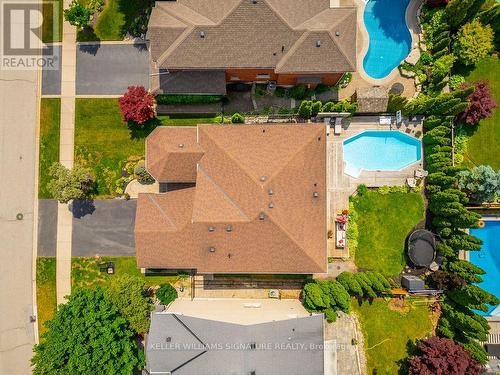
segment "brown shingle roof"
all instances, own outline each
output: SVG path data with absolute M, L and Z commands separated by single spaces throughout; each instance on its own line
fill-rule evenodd
M 329 8 L 329 0 L 258 0 L 255 4 L 249 0 L 224 0 L 215 4 L 214 0 L 178 0 L 174 2 L 158 2 L 153 11 L 149 34 L 153 60 L 157 61 L 160 68 L 167 69 L 213 69 L 236 68 L 272 68 L 283 66 L 279 71 L 300 73 L 317 72 L 321 69 L 325 72 L 340 72 L 356 70 L 356 7 Z M 324 43 L 320 49 L 314 50 L 318 34 L 308 34 L 320 32 Z M 306 59 L 312 48 L 316 60 Z M 164 13 L 170 13 L 162 22 L 159 21 Z M 187 28 L 180 28 L 179 23 L 185 24 Z M 340 31 L 341 37 L 335 35 L 335 31 Z M 205 34 L 204 38 L 199 37 L 201 32 Z M 293 55 L 288 54 L 293 49 Z
M 204 151 L 197 168 L 196 187 L 162 194 L 139 194 L 136 218 L 136 249 L 138 266 L 149 268 L 194 268 L 201 272 L 236 272 L 305 273 L 326 272 L 326 152 L 325 131 L 323 125 L 238 125 L 234 126 L 206 125 L 198 127 L 198 147 Z M 162 148 L 149 148 L 170 138 L 179 143 L 182 136 L 193 137 L 181 128 L 158 128 L 147 140 L 147 159 L 163 160 L 155 153 L 165 153 Z M 189 145 L 190 138 L 182 142 Z M 214 253 L 208 250 L 215 247 Z

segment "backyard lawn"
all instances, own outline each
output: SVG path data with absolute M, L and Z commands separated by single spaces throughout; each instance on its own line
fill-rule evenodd
M 37 257 L 36 280 L 37 308 L 38 310 L 37 317 L 39 333 L 40 335 L 46 331 L 44 324 L 44 322 L 52 319 L 57 309 L 56 288 L 56 257 Z
M 216 121 L 215 115 L 205 115 L 197 117 L 183 115 L 161 116 L 142 127 L 129 128 L 122 118 L 117 99 L 100 98 L 96 99 L 76 98 L 75 138 L 75 160 L 79 163 L 87 166 L 94 171 L 96 178 L 96 198 L 107 198 L 115 191 L 115 182 L 121 175 L 121 169 L 128 157 L 143 157 L 145 152 L 145 138 L 156 126 L 161 125 L 193 126 L 199 123 L 212 123 Z
M 63 0 L 54 0 L 50 1 L 42 1 L 42 14 L 43 18 L 42 29 L 42 38 L 43 42 L 47 43 L 54 42 L 60 42 L 62 39 L 62 31 L 63 9 Z M 57 16 L 57 21 L 56 30 L 54 30 L 54 17 Z
M 137 266 L 135 257 L 102 257 L 97 261 L 92 257 L 72 257 L 72 288 L 77 287 L 94 287 L 98 285 L 102 286 L 106 286 L 113 277 L 125 274 L 139 276 L 145 279 L 147 286 L 152 286 L 159 285 L 163 283 L 174 283 L 179 280 L 179 276 L 146 276 L 141 273 Z M 114 262 L 115 266 L 115 275 L 109 275 L 100 269 L 105 266 L 108 262 Z
M 47 184 L 50 179 L 48 172 L 49 167 L 55 162 L 59 161 L 59 143 L 60 121 L 60 98 L 41 98 L 40 117 L 40 134 L 39 157 L 39 185 L 38 194 L 39 198 L 44 199 L 53 198 L 47 189 Z
M 468 145 L 468 149 L 465 155 L 465 162 L 472 166 L 485 164 L 491 166 L 495 169 L 500 169 L 500 109 L 497 108 L 494 113 L 494 117 L 481 121 L 478 128 L 469 140 Z M 500 104 L 500 64 L 497 56 L 490 56 L 481 61 L 475 68 L 465 79 L 469 82 L 474 82 L 480 80 L 488 80 L 492 95 L 499 106 Z
M 416 340 L 432 335 L 433 327 L 429 305 L 422 301 L 406 300 L 405 306 L 391 307 L 387 301 L 380 299 L 375 299 L 371 304 L 366 301 L 360 306 L 357 301 L 353 300 L 352 306 L 359 319 L 365 342 L 365 352 L 367 356 L 368 374 L 376 374 L 380 375 L 391 374 L 398 374 L 401 362 L 410 354 L 408 350 Z
M 404 253 L 405 245 L 405 240 L 411 229 L 424 219 L 424 204 L 421 194 L 416 192 L 406 193 L 398 192 L 383 194 L 370 190 L 364 194 L 354 197 L 354 207 L 358 214 L 357 224 L 359 233 L 358 244 L 355 254 L 355 264 L 362 269 L 378 271 L 388 276 L 398 275 L 402 270 L 406 262 Z

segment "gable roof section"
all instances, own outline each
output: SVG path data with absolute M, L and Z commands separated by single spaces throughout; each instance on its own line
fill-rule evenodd
M 215 5 L 214 0 L 178 0 L 174 2 L 158 2 L 152 12 L 152 20 L 149 25 L 149 34 L 152 56 L 161 69 L 215 69 L 238 68 L 272 68 L 285 65 L 285 61 L 294 56 L 294 60 L 287 64 L 285 72 L 304 73 L 321 71 L 314 66 L 319 63 L 323 65 L 324 72 L 342 72 L 356 69 L 356 8 L 329 8 L 329 0 L 258 0 L 255 4 L 250 0 L 224 0 Z M 324 44 L 320 50 L 314 52 L 315 60 L 309 59 L 300 64 L 300 58 L 306 56 L 315 45 L 316 39 L 311 39 L 308 34 L 315 31 L 323 31 Z M 341 37 L 333 37 L 332 30 L 341 32 Z M 165 12 L 169 14 L 162 22 L 158 21 Z M 187 26 L 180 29 L 179 22 Z M 200 32 L 204 32 L 204 38 L 200 37 Z M 336 57 L 340 53 L 344 58 Z M 288 54 L 293 49 L 293 55 Z
M 197 163 L 196 186 L 183 195 L 176 195 L 176 201 L 172 207 L 171 198 L 154 197 L 172 196 L 174 192 L 163 194 L 140 195 L 137 206 L 147 205 L 148 209 L 138 208 L 136 218 L 136 253 L 139 267 L 154 268 L 196 268 L 200 272 L 246 272 L 305 273 L 326 272 L 326 149 L 325 130 L 323 125 L 275 125 L 198 125 L 198 145 L 201 157 Z M 188 136 L 189 132 L 182 132 L 180 128 L 159 128 L 148 137 L 146 157 L 169 163 L 169 159 L 163 159 L 155 153 L 164 153 L 162 148 L 149 149 L 150 144 L 157 145 L 160 139 L 172 138 L 181 143 L 181 135 L 171 135 L 176 129 Z M 181 219 L 172 218 L 170 212 L 180 212 Z M 156 168 L 162 171 L 161 162 L 156 162 Z M 148 199 L 157 202 L 156 206 L 151 204 Z M 153 210 L 152 219 L 146 217 Z M 172 225 L 164 217 L 165 212 Z M 169 164 L 172 169 L 176 164 Z

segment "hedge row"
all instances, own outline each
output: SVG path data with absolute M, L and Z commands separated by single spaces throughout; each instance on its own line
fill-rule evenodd
M 182 95 L 164 94 L 160 94 L 156 96 L 156 100 L 157 104 L 163 105 L 176 104 L 212 104 L 219 103 L 223 100 L 223 96 L 217 95 Z

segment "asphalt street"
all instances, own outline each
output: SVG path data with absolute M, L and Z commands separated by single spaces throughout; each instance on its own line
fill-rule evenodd
M 32 348 L 35 342 L 34 323 L 30 322 L 30 316 L 35 315 L 33 304 L 33 266 L 35 195 L 37 112 L 37 103 L 39 99 L 37 88 L 37 71 L 10 71 L 0 70 L 0 287 L 0 375 L 23 375 L 31 373 L 30 362 L 32 355 Z

